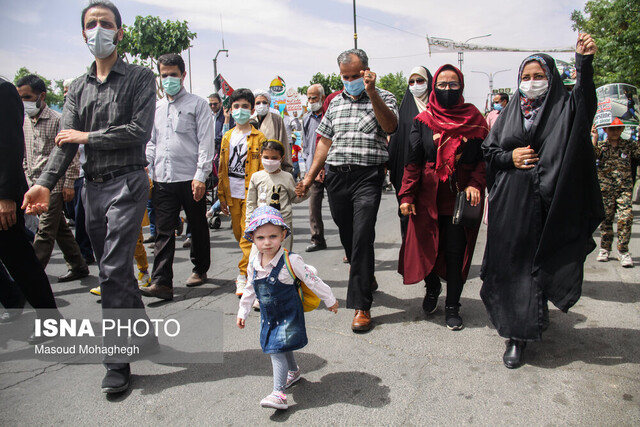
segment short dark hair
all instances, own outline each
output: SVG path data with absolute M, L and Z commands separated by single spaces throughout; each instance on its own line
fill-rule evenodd
M 93 0 L 82 10 L 81 17 L 81 26 L 84 31 L 85 19 L 86 14 L 90 9 L 98 7 L 108 9 L 114 13 L 117 28 L 120 29 L 122 26 L 122 21 L 120 13 L 116 6 L 111 2 L 107 0 Z
M 39 96 L 42 92 L 46 93 L 47 91 L 46 85 L 42 79 L 36 75 L 32 74 L 23 77 L 18 80 L 15 87 L 19 87 L 27 85 L 30 86 L 33 91 Z
M 173 53 L 168 53 L 160 56 L 157 60 L 157 66 L 159 74 L 160 72 L 160 65 L 171 66 L 178 66 L 181 74 L 185 73 L 185 65 L 184 61 L 180 55 Z
M 243 99 L 250 103 L 252 110 L 255 105 L 255 98 L 252 91 L 246 88 L 241 88 L 235 90 L 230 96 L 230 105 L 237 101 Z
M 503 92 L 500 92 L 495 95 L 500 96 L 500 101 L 506 101 L 508 104 L 509 100 L 509 95 L 507 93 Z
M 209 100 L 211 98 L 215 98 L 220 102 L 222 102 L 222 100 L 219 94 L 215 93 L 213 93 L 208 96 Z
M 270 139 L 266 141 L 262 145 L 261 149 L 261 153 L 265 150 L 269 149 L 270 150 L 274 150 L 279 152 L 282 158 L 285 154 L 284 152 L 284 148 L 283 143 L 279 141 L 274 139 Z

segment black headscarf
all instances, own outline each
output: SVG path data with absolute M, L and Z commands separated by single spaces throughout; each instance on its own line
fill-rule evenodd
M 594 153 L 589 134 L 597 104 L 593 77 L 592 56 L 576 55 L 577 81 L 575 89 L 570 94 L 565 90 L 553 59 L 547 55 L 536 54 L 543 58 L 551 72 L 548 92 L 529 130 L 525 131 L 520 102 L 509 102 L 482 145 L 487 163 L 487 180 L 490 193 L 487 244 L 482 269 L 483 285 L 481 296 L 500 335 L 516 339 L 535 340 L 540 338 L 543 301 L 547 298 L 563 311 L 567 311 L 580 298 L 585 257 L 596 247 L 592 235 L 604 215 L 602 200 L 596 174 Z M 513 165 L 512 152 L 515 148 L 527 146 L 535 150 L 540 160 L 533 169 L 518 169 Z

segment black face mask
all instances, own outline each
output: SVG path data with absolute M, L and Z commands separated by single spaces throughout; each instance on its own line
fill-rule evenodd
M 454 90 L 452 89 L 444 90 L 435 88 L 435 93 L 437 101 L 441 105 L 445 108 L 449 108 L 459 103 L 461 92 L 462 89 L 458 89 Z

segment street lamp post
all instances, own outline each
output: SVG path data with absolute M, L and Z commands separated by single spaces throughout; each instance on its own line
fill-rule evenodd
M 476 71 L 472 70 L 471 73 L 476 73 L 483 74 L 487 76 L 489 80 L 489 89 L 490 87 L 489 93 L 493 93 L 493 84 L 494 80 L 493 79 L 496 74 L 503 72 L 509 71 L 512 69 L 504 69 L 506 70 L 501 70 L 497 71 L 494 73 L 488 73 L 481 71 Z
M 459 68 L 462 72 L 462 67 L 464 60 L 464 52 L 459 50 L 458 55 Z M 485 35 L 484 35 L 472 37 L 468 39 L 464 42 L 462 43 L 463 45 L 467 43 L 471 40 L 476 39 L 488 37 L 492 35 L 493 34 L 487 34 Z
M 228 50 L 226 49 L 220 49 L 216 54 L 213 60 L 214 75 L 214 79 L 216 78 L 218 74 L 217 71 L 217 59 L 218 55 L 222 52 L 224 52 L 226 53 L 226 57 L 228 57 Z

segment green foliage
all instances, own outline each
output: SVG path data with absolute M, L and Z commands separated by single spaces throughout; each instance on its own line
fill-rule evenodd
M 163 22 L 159 17 L 151 16 L 136 16 L 133 26 L 123 26 L 124 34 L 123 40 L 118 45 L 118 52 L 122 55 L 128 55 L 133 59 L 133 63 L 143 65 L 155 69 L 155 60 L 164 53 L 175 53 L 179 54 L 189 48 L 191 41 L 198 35 L 188 30 L 187 21 L 173 21 L 167 20 Z
M 397 74 L 390 73 L 382 77 L 378 77 L 377 86 L 391 92 L 396 96 L 398 105 L 400 104 L 407 88 L 408 83 L 402 72 L 395 73 Z M 343 83 L 340 75 L 333 73 L 325 75 L 319 72 L 312 77 L 309 85 L 298 87 L 298 92 L 302 94 L 306 94 L 308 87 L 313 84 L 320 84 L 323 86 L 326 96 L 335 91 L 343 89 Z
M 21 78 L 31 74 L 35 74 L 43 80 L 47 88 L 47 92 L 45 102 L 51 107 L 56 106 L 62 109 L 64 103 L 63 86 L 63 80 L 59 80 L 51 81 L 38 73 L 29 71 L 26 67 L 22 67 L 16 72 L 13 83 L 16 84 Z
M 381 77 L 378 77 L 378 81 L 377 86 L 392 93 L 396 98 L 398 107 L 400 105 L 405 94 L 408 84 L 408 79 L 404 77 L 403 72 L 399 72 L 394 74 L 390 73 Z
M 307 90 L 310 85 L 316 84 L 320 84 L 323 86 L 326 96 L 337 90 L 341 90 L 343 87 L 341 76 L 334 73 L 329 74 L 325 75 L 319 72 L 314 75 L 310 81 L 309 85 L 298 87 L 298 92 L 302 94 L 306 94 Z
M 599 48 L 594 59 L 595 74 L 594 78 L 596 86 L 614 82 L 627 83 L 640 87 L 640 68 L 638 64 L 640 53 L 640 0 L 590 0 L 585 3 L 584 12 L 575 9 L 571 15 L 574 30 L 591 34 Z

